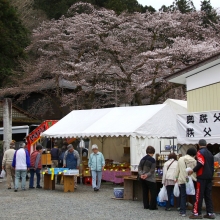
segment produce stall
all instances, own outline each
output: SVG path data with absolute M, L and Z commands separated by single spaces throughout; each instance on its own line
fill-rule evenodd
M 49 129 L 42 133 L 42 137 L 57 138 L 90 138 L 89 149 L 89 155 L 91 152 L 91 146 L 96 143 L 106 159 L 106 166 L 103 172 L 103 180 L 121 184 L 126 176 L 130 175 L 132 171 L 137 172 L 138 164 L 142 157 L 146 155 L 146 147 L 150 145 L 154 146 L 156 150 L 156 153 L 160 153 L 160 145 L 163 146 L 171 144 L 169 139 L 161 139 L 161 137 L 174 137 L 177 135 L 176 130 L 176 113 L 187 113 L 186 102 L 179 100 L 167 100 L 164 104 L 143 106 L 121 107 L 101 109 L 81 110 L 76 110 L 71 112 Z M 81 166 L 82 168 L 82 172 L 79 176 L 91 180 L 90 173 L 88 167 L 88 159 L 83 158 Z M 122 168 L 121 164 L 123 167 L 126 163 L 126 167 Z M 176 141 L 173 145 L 177 145 Z
M 42 134 L 43 137 L 58 138 L 69 138 L 73 137 L 78 138 L 90 138 L 90 146 L 89 151 L 91 154 L 91 148 L 92 144 L 96 144 L 99 146 L 99 150 L 104 154 L 105 159 L 114 160 L 112 161 L 122 163 L 129 162 L 131 171 L 137 171 L 137 166 L 140 160 L 145 154 L 146 147 L 150 145 L 154 146 L 156 150 L 156 154 L 160 152 L 160 145 L 161 141 L 164 146 L 170 143 L 168 139 L 161 140 L 160 137 L 176 137 L 176 113 L 187 113 L 186 102 L 179 100 L 167 100 L 164 104 L 143 106 L 121 107 L 101 109 L 81 110 L 72 111 L 57 123 Z M 124 148 L 126 147 L 130 149 L 129 156 L 124 154 Z

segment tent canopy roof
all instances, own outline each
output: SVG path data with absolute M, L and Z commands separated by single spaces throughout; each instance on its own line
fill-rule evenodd
M 111 136 L 109 137 L 117 136 L 129 136 L 152 137 L 171 137 L 176 136 L 176 114 L 181 113 L 187 113 L 186 105 L 186 101 L 174 100 L 169 99 L 163 104 L 143 106 L 125 107 L 119 107 L 102 109 L 80 110 L 75 110 L 71 112 L 42 134 L 42 136 L 51 137 L 60 137 L 64 138 L 73 137 L 78 137 Z

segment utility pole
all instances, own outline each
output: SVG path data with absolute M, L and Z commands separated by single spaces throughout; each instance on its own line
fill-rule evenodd
M 3 149 L 4 151 L 10 148 L 9 147 L 9 146 L 12 139 L 12 102 L 10 98 L 5 98 L 3 102 L 3 126 L 4 130 L 3 135 Z

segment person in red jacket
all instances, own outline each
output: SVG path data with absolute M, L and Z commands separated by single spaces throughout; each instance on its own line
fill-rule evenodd
M 212 182 L 214 171 L 214 158 L 211 152 L 207 149 L 207 145 L 206 140 L 202 139 L 198 142 L 199 147 L 199 151 L 197 153 L 197 164 L 193 169 L 193 170 L 188 172 L 190 176 L 193 172 L 196 172 L 197 176 L 196 191 L 196 201 L 194 205 L 194 207 L 193 214 L 188 218 L 193 219 L 200 219 L 204 218 L 211 219 L 215 219 L 215 215 L 213 212 L 213 206 L 211 194 L 212 188 Z M 205 200 L 206 208 L 206 213 L 203 217 L 202 215 L 202 207 L 203 199 Z
M 36 151 L 33 152 L 30 157 L 30 163 L 31 167 L 30 170 L 30 176 L 29 189 L 31 189 L 35 188 L 34 185 L 34 175 L 36 172 L 37 180 L 37 184 L 36 188 L 43 188 L 40 185 L 40 179 L 41 179 L 40 175 L 40 171 L 42 168 L 41 159 L 42 147 L 41 145 L 37 145 L 36 147 Z

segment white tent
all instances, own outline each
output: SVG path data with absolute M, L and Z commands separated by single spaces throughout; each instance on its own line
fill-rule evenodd
M 143 106 L 125 107 L 120 107 L 103 109 L 81 110 L 74 110 L 42 134 L 42 136 L 58 138 L 59 137 L 65 138 L 78 137 L 87 137 L 91 139 L 91 144 L 95 143 L 102 148 L 101 149 L 106 158 L 113 159 L 119 162 L 123 155 L 123 147 L 130 147 L 131 157 L 131 164 L 134 168 L 138 164 L 140 160 L 145 154 L 146 145 L 152 145 L 156 148 L 156 152 L 159 152 L 160 140 L 161 137 L 177 137 L 176 126 L 176 114 L 180 114 L 187 113 L 186 101 L 168 99 L 164 104 Z M 164 146 L 167 140 L 163 140 L 162 146 Z

